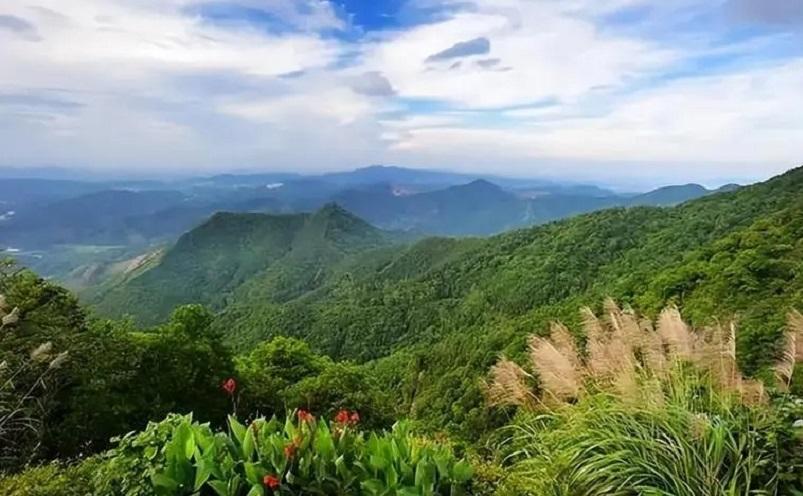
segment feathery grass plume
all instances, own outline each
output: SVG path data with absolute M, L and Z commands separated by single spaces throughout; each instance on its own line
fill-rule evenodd
M 1 294 L 0 295 L 0 317 L 5 316 L 9 308 L 5 295 Z
M 725 327 L 719 324 L 708 330 L 701 335 L 707 337 L 700 342 L 701 351 L 696 352 L 699 367 L 707 369 L 722 388 L 734 391 L 739 391 L 742 379 L 736 360 L 736 328 L 734 322 Z
M 751 379 L 741 379 L 741 376 L 738 382 L 738 391 L 740 399 L 743 404 L 752 406 L 766 404 L 769 399 L 763 382 Z
M 588 341 L 596 341 L 600 342 L 605 340 L 607 337 L 607 333 L 602 323 L 589 307 L 583 307 L 580 311 L 582 320 L 583 330 L 584 330 Z
M 574 337 L 566 326 L 559 322 L 552 322 L 550 325 L 550 339 L 555 347 L 560 353 L 571 361 L 575 369 L 579 370 L 581 363 L 580 354 L 578 350 L 576 341 Z
M 533 367 L 537 372 L 543 391 L 553 398 L 559 401 L 566 401 L 577 397 L 581 390 L 581 374 L 575 365 L 577 357 L 570 357 L 565 355 L 548 340 L 540 337 L 532 337 L 529 342 L 530 356 Z
M 609 347 L 610 333 L 606 330 L 602 321 L 600 321 L 590 308 L 586 307 L 581 309 L 581 316 L 584 330 L 587 337 L 586 351 L 588 356 L 586 365 L 590 376 L 603 377 L 612 375 L 616 368 L 616 357 L 611 356 Z
M 14 307 L 12 311 L 2 317 L 2 327 L 15 325 L 19 320 L 20 315 L 20 311 L 18 307 Z
M 48 367 L 50 369 L 57 369 L 61 367 L 68 359 L 69 355 L 69 351 L 63 351 L 56 356 L 50 363 Z
M 661 311 L 658 321 L 657 330 L 668 350 L 671 358 L 677 358 L 685 360 L 694 360 L 693 349 L 695 338 L 688 326 L 683 320 L 677 307 L 675 306 L 670 306 Z
M 504 358 L 492 367 L 490 372 L 491 380 L 489 384 L 486 384 L 485 391 L 489 404 L 496 406 L 522 406 L 524 407 L 533 406 L 535 398 L 525 381 L 531 376 L 518 365 L 510 360 Z
M 38 362 L 43 362 L 50 359 L 50 355 L 52 350 L 52 342 L 45 342 L 32 351 L 30 355 L 31 360 Z
M 796 361 L 803 360 L 803 325 L 803 317 L 798 311 L 791 311 L 788 315 L 786 328 L 783 336 L 784 342 L 781 351 L 781 355 L 775 364 L 775 374 L 780 387 L 785 390 L 790 386 L 794 372 Z
M 608 335 L 612 340 L 617 338 L 622 340 L 626 344 L 631 345 L 625 333 L 622 312 L 616 303 L 610 298 L 606 298 L 603 305 L 606 313 L 606 318 L 604 322 L 607 324 L 608 330 Z
M 803 362 L 803 314 L 802 314 L 796 310 L 791 310 L 788 315 L 788 330 L 796 335 L 795 340 L 796 345 L 794 354 L 796 362 Z

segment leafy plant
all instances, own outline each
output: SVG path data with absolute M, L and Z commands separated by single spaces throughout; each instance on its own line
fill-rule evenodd
M 193 423 L 186 417 L 176 426 L 164 449 L 165 468 L 151 477 L 158 494 L 165 495 L 207 493 L 211 491 L 219 496 L 252 496 L 268 494 L 379 495 L 415 495 L 460 494 L 472 476 L 472 467 L 467 461 L 457 459 L 448 447 L 414 436 L 406 423 L 396 424 L 390 432 L 365 434 L 356 428 L 360 417 L 356 412 L 340 411 L 333 422 L 319 421 L 302 409 L 282 423 L 275 419 L 257 419 L 247 426 L 230 417 L 228 433 L 216 433 L 206 424 Z
M 602 320 L 587 309 L 582 312 L 587 342 L 583 351 L 565 326 L 553 323 L 550 339 L 535 337 L 530 340 L 530 361 L 535 377 L 508 359 L 500 361 L 492 370 L 493 380 L 486 390 L 491 403 L 523 407 L 506 446 L 511 470 L 509 482 L 533 495 L 624 495 L 723 496 L 737 494 L 777 494 L 782 487 L 788 493 L 801 488 L 792 475 L 800 466 L 801 437 L 792 433 L 793 425 L 770 400 L 761 383 L 743 378 L 736 365 L 735 329 L 731 326 L 696 331 L 685 324 L 676 308 L 665 309 L 655 325 L 608 300 L 605 305 L 606 315 Z M 797 314 L 790 316 L 791 342 L 798 336 Z M 782 361 L 783 381 L 792 373 L 791 365 Z M 537 390 L 527 382 L 537 379 Z

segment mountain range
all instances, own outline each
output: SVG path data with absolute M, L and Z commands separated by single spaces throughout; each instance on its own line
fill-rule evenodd
M 426 422 L 450 426 L 469 438 L 486 416 L 479 386 L 481 377 L 500 355 L 522 349 L 525 337 L 557 318 L 576 328 L 579 324 L 577 309 L 585 305 L 597 308 L 608 295 L 653 317 L 667 304 L 679 304 L 692 325 L 705 326 L 715 319 L 739 321 L 737 344 L 742 369 L 749 374 L 761 373 L 775 360 L 787 309 L 803 306 L 803 197 L 803 167 L 760 184 L 709 195 L 672 207 L 617 207 L 485 238 L 430 237 L 415 241 L 376 228 L 342 208 L 331 204 L 311 215 L 220 214 L 181 237 L 176 244 L 123 277 L 108 281 L 83 296 L 103 316 L 131 315 L 143 325 L 163 321 L 174 304 L 196 302 L 211 306 L 217 313 L 213 326 L 236 349 L 247 350 L 266 339 L 281 335 L 303 338 L 315 349 L 330 356 L 365 363 L 375 377 L 400 394 L 397 407 Z M 483 181 L 466 187 L 495 199 L 500 191 Z M 662 191 L 673 201 L 683 198 L 683 188 Z
M 77 281 L 72 275 L 77 272 L 98 277 L 106 273 L 98 265 L 116 264 L 173 243 L 184 233 L 201 224 L 218 212 L 252 212 L 282 214 L 313 212 L 333 202 L 381 229 L 406 231 L 414 235 L 483 236 L 521 227 L 540 224 L 604 208 L 643 205 L 668 206 L 716 192 L 697 185 L 670 186 L 642 194 L 620 194 L 590 185 L 560 184 L 546 181 L 470 176 L 452 173 L 391 167 L 373 166 L 352 171 L 314 176 L 281 173 L 236 175 L 232 174 L 171 181 L 78 181 L 42 178 L 0 178 L 0 245 L 11 249 L 18 258 L 42 273 L 69 283 Z

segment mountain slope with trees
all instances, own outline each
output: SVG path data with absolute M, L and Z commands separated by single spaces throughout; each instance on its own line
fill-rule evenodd
M 344 259 L 360 252 L 391 245 L 395 236 L 377 229 L 332 204 L 312 214 L 270 215 L 266 214 L 218 213 L 202 225 L 186 234 L 159 259 L 121 281 L 115 280 L 88 293 L 88 298 L 97 302 L 95 307 L 103 313 L 116 313 L 121 310 L 135 317 L 140 322 L 151 324 L 164 320 L 176 305 L 199 303 L 222 309 L 237 289 L 247 281 L 255 279 L 265 282 L 259 288 L 261 298 L 266 302 L 281 302 L 321 285 L 334 267 Z

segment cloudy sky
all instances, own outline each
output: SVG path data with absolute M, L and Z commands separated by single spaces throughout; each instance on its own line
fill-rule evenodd
M 634 183 L 691 180 L 711 183 L 762 178 L 803 163 L 803 0 L 345 0 L 1 0 L 0 5 L 0 166 L 61 166 L 157 172 L 206 172 L 226 170 L 337 170 L 378 163 L 516 175 Z

